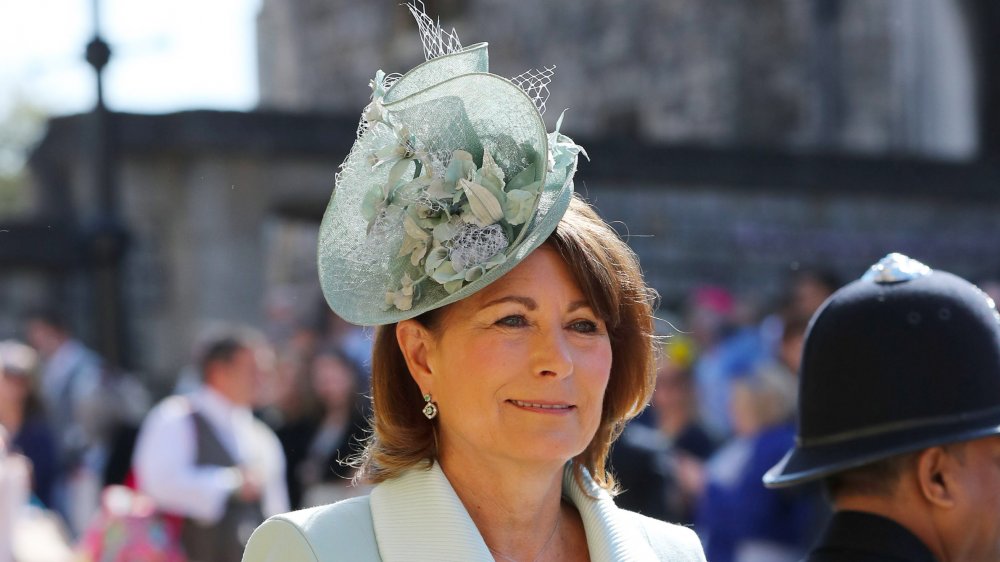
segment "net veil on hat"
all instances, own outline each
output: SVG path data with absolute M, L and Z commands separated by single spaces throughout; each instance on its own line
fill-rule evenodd
M 331 308 L 347 321 L 361 325 L 380 325 L 400 321 L 469 296 L 505 274 L 548 238 L 565 212 L 572 196 L 577 157 L 584 150 L 559 132 L 561 116 L 554 133 L 547 133 L 542 117 L 552 70 L 530 71 L 512 80 L 489 73 L 486 43 L 462 47 L 454 30 L 447 32 L 429 18 L 417 4 L 407 4 L 418 23 L 427 61 L 399 77 L 378 72 L 372 83 L 372 101 L 363 112 L 357 139 L 338 174 L 335 190 L 324 216 L 319 235 L 318 262 L 322 290 Z

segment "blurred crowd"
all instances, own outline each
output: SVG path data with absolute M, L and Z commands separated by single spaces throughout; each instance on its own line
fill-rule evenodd
M 723 286 L 703 286 L 695 289 L 674 317 L 663 317 L 663 352 L 659 359 L 655 392 L 649 410 L 626 428 L 610 457 L 623 489 L 618 504 L 654 517 L 692 525 L 704 543 L 707 558 L 713 562 L 800 561 L 828 517 L 819 489 L 766 490 L 760 480 L 765 472 L 780 460 L 794 442 L 798 368 L 809 318 L 842 283 L 833 273 L 817 269 L 799 269 L 792 274 L 777 301 L 765 307 L 755 306 L 755 299 L 739 298 Z
M 194 560 L 238 560 L 242 543 L 261 520 L 274 513 L 332 502 L 367 491 L 344 461 L 359 453 L 367 431 L 371 333 L 342 321 L 318 301 L 308 314 L 298 312 L 296 292 L 280 288 L 267 297 L 264 326 L 213 325 L 199 335 L 188 366 L 182 370 L 170 395 L 158 401 L 135 375 L 115 370 L 77 339 L 58 312 L 38 309 L 24 318 L 23 341 L 0 341 L 0 560 L 131 560 Z M 793 445 L 797 370 L 808 320 L 841 280 L 822 270 L 798 270 L 790 278 L 778 301 L 762 308 L 720 286 L 699 286 L 676 311 L 661 310 L 661 353 L 651 407 L 629 425 L 613 449 L 611 463 L 622 490 L 618 504 L 653 517 L 693 525 L 713 562 L 791 561 L 800 559 L 828 515 L 818 489 L 766 490 L 760 478 Z
M 34 310 L 24 318 L 24 340 L 0 341 L 0 562 L 55 560 L 237 560 L 250 533 L 267 516 L 296 508 L 332 502 L 366 491 L 351 482 L 352 472 L 341 462 L 359 451 L 366 434 L 371 334 L 340 320 L 318 301 L 311 319 L 289 313 L 287 290 L 270 296 L 266 308 L 267 325 L 255 327 L 214 323 L 197 336 L 189 364 L 178 373 L 174 387 L 161 401 L 133 374 L 114 369 L 76 338 L 63 317 L 53 310 Z

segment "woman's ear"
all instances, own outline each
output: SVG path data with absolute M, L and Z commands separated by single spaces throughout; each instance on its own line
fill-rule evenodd
M 919 454 L 917 461 L 917 479 L 920 490 L 926 501 L 942 508 L 951 508 L 955 505 L 958 482 L 958 459 L 939 446 L 926 449 Z
M 411 376 L 420 388 L 423 394 L 433 394 L 433 370 L 430 364 L 429 357 L 434 341 L 433 336 L 428 329 L 416 320 L 410 319 L 396 323 L 396 336 L 399 347 L 404 357 Z

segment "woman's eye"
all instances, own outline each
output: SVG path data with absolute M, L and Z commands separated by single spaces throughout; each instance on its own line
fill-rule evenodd
M 596 322 L 589 320 L 578 320 L 570 323 L 570 328 L 578 332 L 583 333 L 593 333 L 597 331 L 598 327 Z
M 500 319 L 496 323 L 497 325 L 505 327 L 522 327 L 527 325 L 527 321 L 525 317 L 521 315 L 511 315 Z

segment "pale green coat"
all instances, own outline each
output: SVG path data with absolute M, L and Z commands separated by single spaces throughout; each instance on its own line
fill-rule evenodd
M 478 530 L 440 468 L 435 464 L 429 469 L 415 469 L 375 487 L 370 495 L 272 517 L 255 531 L 244 554 L 243 562 L 493 562 L 493 558 Z M 596 498 L 583 494 L 567 468 L 563 482 L 563 495 L 576 506 L 583 520 L 592 562 L 657 561 L 704 562 L 705 557 L 698 539 L 690 529 L 667 523 L 617 508 L 608 493 L 588 479 L 587 483 Z

